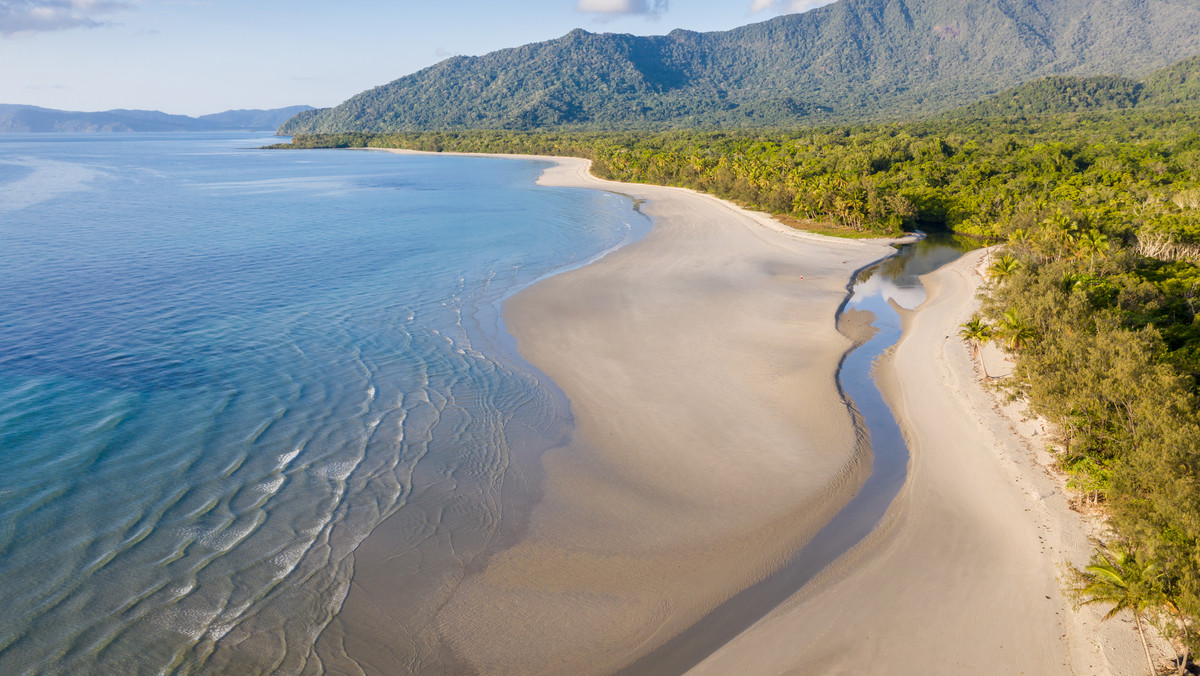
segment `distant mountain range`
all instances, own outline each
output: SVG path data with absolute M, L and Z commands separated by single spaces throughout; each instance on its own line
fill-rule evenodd
M 29 132 L 163 132 L 186 131 L 273 131 L 286 120 L 303 111 L 312 110 L 311 106 L 297 106 L 268 110 L 233 110 L 197 117 L 174 115 L 156 111 L 118 109 L 100 112 L 81 112 L 57 110 L 25 105 L 0 104 L 0 133 Z
M 678 30 L 664 36 L 594 34 L 578 29 L 561 38 L 473 57 L 456 57 L 355 96 L 337 107 L 302 112 L 281 126 L 280 134 L 357 131 L 379 132 L 442 129 L 638 129 L 684 127 L 769 127 L 809 123 L 908 118 L 945 111 L 1031 80 L 1056 75 L 1084 76 L 1110 74 L 1135 78 L 1200 52 L 1200 3 L 1195 0 L 843 0 L 827 6 L 723 32 L 700 33 Z

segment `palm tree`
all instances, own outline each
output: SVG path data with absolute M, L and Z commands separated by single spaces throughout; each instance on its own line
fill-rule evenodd
M 1012 231 L 1008 237 L 1008 243 L 1010 248 L 1028 253 L 1033 249 L 1034 241 L 1033 234 L 1027 230 L 1019 228 Z
M 981 346 L 993 337 L 992 327 L 984 322 L 979 316 L 975 315 L 967 322 L 961 325 L 959 334 L 961 338 L 972 346 L 973 358 L 979 358 L 986 379 L 990 377 L 986 368 L 986 362 L 982 359 Z
M 1061 288 L 1068 293 L 1072 291 L 1080 284 L 1091 278 L 1089 276 L 1079 272 L 1068 272 L 1063 275 L 1061 282 Z
M 994 259 L 987 269 L 987 274 L 989 278 L 1000 283 L 1011 276 L 1022 267 L 1021 261 L 1008 254 L 1003 254 Z
M 1054 215 L 1044 222 L 1049 225 L 1055 230 L 1058 238 L 1063 244 L 1070 245 L 1074 240 L 1079 228 L 1078 222 L 1070 215 L 1060 209 L 1058 209 Z
M 1042 243 L 1055 260 L 1061 260 L 1064 251 L 1069 251 L 1073 249 L 1076 235 L 1079 230 L 1078 222 L 1068 213 L 1058 209 L 1053 216 L 1043 220 L 1041 233 Z
M 1032 327 L 1019 317 L 1015 309 L 1010 309 L 1003 314 L 999 322 L 998 336 L 1007 343 L 1007 348 L 1011 351 L 1018 351 L 1036 337 L 1037 333 Z
M 1094 263 L 1097 256 L 1102 258 L 1106 257 L 1109 246 L 1106 235 L 1102 234 L 1097 229 L 1093 228 L 1079 237 L 1076 243 L 1080 257 L 1087 256 L 1089 259 L 1089 272 L 1094 271 Z
M 1124 610 L 1130 610 L 1133 614 L 1151 674 L 1157 673 L 1143 630 L 1143 618 L 1148 610 L 1161 607 L 1165 600 L 1162 584 L 1163 574 L 1153 562 L 1147 561 L 1128 548 L 1119 547 L 1115 551 L 1100 549 L 1093 555 L 1092 563 L 1082 571 L 1075 571 L 1077 586 L 1071 591 L 1079 606 L 1097 603 L 1110 604 L 1111 608 L 1101 621 L 1108 620 Z
M 1059 240 L 1056 234 L 1056 230 L 1048 222 L 1043 222 L 1041 226 L 1033 237 L 1033 249 L 1038 253 L 1041 260 L 1058 260 L 1061 258 L 1059 250 L 1060 249 Z
M 1013 244 L 1024 245 L 1032 242 L 1032 235 L 1025 229 L 1015 229 L 1009 236 L 1009 242 Z

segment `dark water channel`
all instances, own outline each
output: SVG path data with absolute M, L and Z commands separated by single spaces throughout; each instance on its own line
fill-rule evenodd
M 852 400 L 869 435 L 873 455 L 871 473 L 853 499 L 804 547 L 787 564 L 763 580 L 737 594 L 674 639 L 620 672 L 627 675 L 682 674 L 746 629 L 869 535 L 883 516 L 905 482 L 909 452 L 896 421 L 875 384 L 872 372 L 876 359 L 899 340 L 902 330 L 900 316 L 888 301 L 911 311 L 925 301 L 925 291 L 919 277 L 959 258 L 963 253 L 984 245 L 979 240 L 937 233 L 912 244 L 900 246 L 898 254 L 859 271 L 843 311 L 869 311 L 873 316 L 874 335 L 847 354 L 840 368 L 839 379 L 842 390 Z

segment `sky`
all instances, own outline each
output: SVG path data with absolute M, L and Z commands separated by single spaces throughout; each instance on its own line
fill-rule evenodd
M 478 55 L 499 49 L 557 38 L 578 27 L 593 32 L 664 34 L 678 28 L 699 31 L 724 30 L 827 4 L 833 0 L 525 0 L 511 3 L 483 0 L 168 0 L 0 0 L 0 102 L 81 111 L 133 108 L 197 115 L 243 108 L 273 108 L 302 104 L 320 107 L 335 105 L 359 92 L 383 84 L 454 55 Z

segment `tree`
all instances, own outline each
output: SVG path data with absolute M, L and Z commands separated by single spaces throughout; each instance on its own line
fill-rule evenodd
M 981 346 L 993 337 L 992 327 L 984 322 L 979 315 L 975 315 L 967 322 L 961 325 L 959 333 L 960 337 L 971 345 L 973 357 L 979 359 L 985 378 L 990 378 L 986 367 L 986 363 L 982 358 Z
M 1031 244 L 1034 239 L 1027 229 L 1017 228 L 1009 235 L 1009 242 L 1014 245 L 1023 246 L 1027 246 Z
M 1089 261 L 1089 272 L 1094 272 L 1095 259 L 1098 257 L 1102 258 L 1106 257 L 1109 248 L 1109 244 L 1105 235 L 1093 228 L 1080 236 L 1076 242 L 1078 254 L 1081 258 L 1086 256 Z
M 1093 554 L 1092 561 L 1083 571 L 1074 570 L 1075 586 L 1070 591 L 1078 605 L 1105 604 L 1112 606 L 1102 621 L 1110 619 L 1126 609 L 1133 614 L 1151 674 L 1157 673 L 1143 630 L 1143 620 L 1148 612 L 1162 607 L 1166 600 L 1162 585 L 1162 573 L 1155 564 L 1146 560 L 1124 545 L 1108 551 L 1103 546 Z
M 1168 612 L 1168 617 L 1156 625 L 1164 636 L 1172 636 L 1178 640 L 1182 647 L 1182 652 L 1176 656 L 1177 668 L 1177 675 L 1182 676 L 1186 673 L 1189 660 L 1191 638 L 1189 625 L 1191 621 L 1170 591 L 1166 591 L 1163 606 Z
M 1013 256 L 1005 254 L 999 256 L 994 259 L 987 269 L 987 276 L 992 280 L 998 283 L 1002 283 L 1018 271 L 1022 266 L 1021 262 Z
M 1037 336 L 1036 331 L 1023 320 L 1019 316 L 1015 309 L 1009 309 L 1000 317 L 998 337 L 1006 343 L 1007 348 L 1011 351 L 1018 351 L 1025 346 Z
M 1044 225 L 1048 227 L 1058 240 L 1065 245 L 1069 245 L 1073 243 L 1079 228 L 1079 224 L 1073 216 L 1059 209 L 1055 213 L 1052 217 L 1044 221 Z

